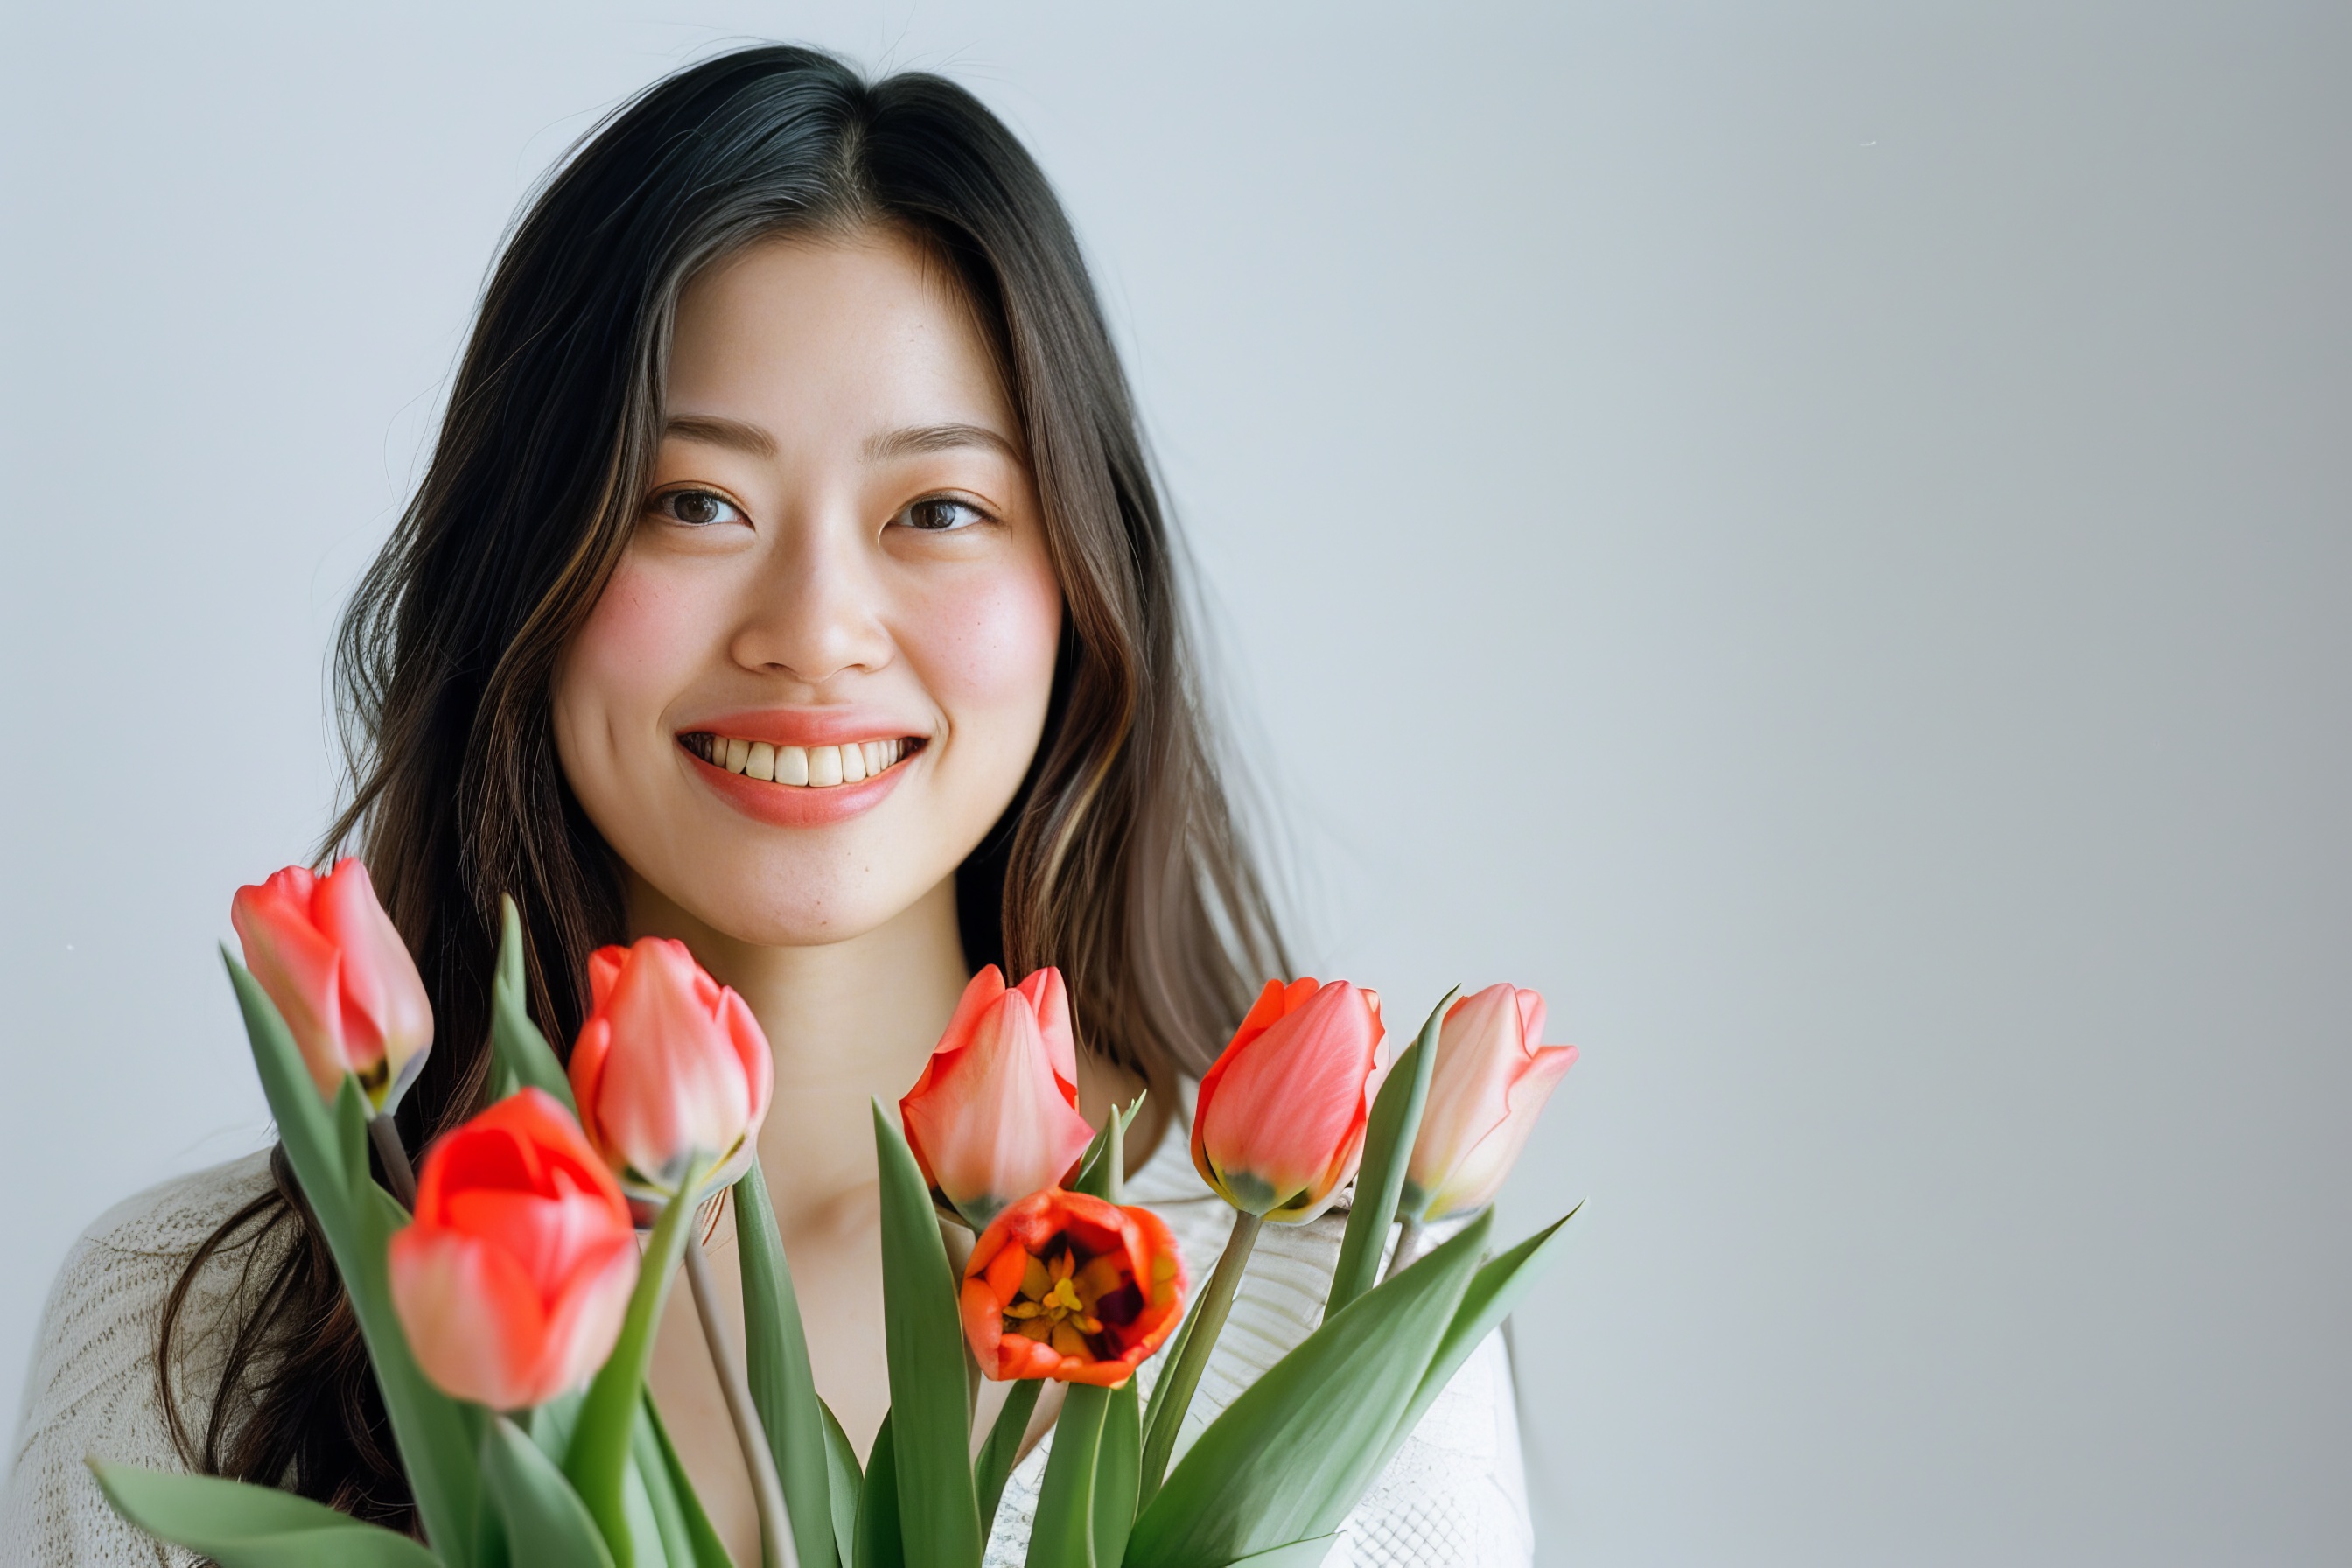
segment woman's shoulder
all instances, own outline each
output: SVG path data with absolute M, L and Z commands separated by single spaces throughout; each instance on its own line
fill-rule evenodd
M 266 1153 L 257 1153 L 160 1184 L 115 1205 L 89 1224 L 71 1247 L 50 1289 L 23 1397 L 0 1525 L 12 1563 L 169 1563 L 190 1560 L 163 1551 L 115 1518 L 91 1481 L 84 1461 L 90 1457 L 151 1468 L 183 1468 L 163 1412 L 157 1360 L 163 1309 L 192 1257 L 230 1219 L 275 1189 Z M 186 1416 L 201 1431 L 240 1296 L 260 1283 L 252 1267 L 272 1234 L 247 1227 L 216 1249 L 190 1283 L 174 1346 L 172 1384 Z

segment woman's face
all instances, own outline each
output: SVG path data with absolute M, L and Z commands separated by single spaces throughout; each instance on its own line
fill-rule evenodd
M 947 879 L 1010 803 L 1040 742 L 1063 614 L 1017 424 L 983 339 L 941 271 L 904 240 L 877 235 L 847 241 L 765 241 L 710 268 L 686 290 L 677 319 L 659 463 L 626 554 L 556 671 L 555 736 L 565 774 L 591 819 L 633 873 L 690 915 L 737 941 L 771 947 L 829 943 L 875 929 Z

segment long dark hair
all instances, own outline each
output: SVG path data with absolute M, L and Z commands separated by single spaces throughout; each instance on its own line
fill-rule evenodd
M 478 1108 L 499 895 L 515 894 L 526 924 L 533 1008 L 551 1039 L 569 1041 L 584 1019 L 586 953 L 626 935 L 622 875 L 564 782 L 551 735 L 548 692 L 557 658 L 594 605 L 635 523 L 659 438 L 668 342 L 681 289 L 710 262 L 763 237 L 884 229 L 918 243 L 956 279 L 991 336 L 1021 423 L 1067 610 L 1046 730 L 1019 797 L 958 874 L 959 910 L 969 960 L 1065 971 L 1082 1041 L 1162 1089 L 1205 1066 L 1265 975 L 1287 970 L 1264 890 L 1239 841 L 1206 742 L 1165 521 L 1124 379 L 1072 231 L 1043 174 L 1011 133 L 963 88 L 927 73 L 867 81 L 841 61 L 804 48 L 768 46 L 723 55 L 660 80 L 593 131 L 529 205 L 488 288 L 423 484 L 347 610 L 335 660 L 352 795 L 323 848 L 359 847 L 433 994 L 437 1046 L 397 1117 L 413 1151 Z M 276 1189 L 230 1217 L 191 1262 L 164 1313 L 160 1361 L 172 1429 L 192 1466 L 292 1489 L 357 1514 L 406 1526 L 414 1516 L 355 1326 L 279 1151 Z M 245 1308 L 204 1430 L 187 1429 L 171 1389 L 172 1337 L 197 1269 L 226 1248 L 245 1253 Z

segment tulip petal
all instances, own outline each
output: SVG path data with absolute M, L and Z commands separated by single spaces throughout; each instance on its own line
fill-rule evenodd
M 411 1077 L 434 1037 L 432 1014 L 423 982 L 397 931 L 379 902 L 363 863 L 347 858 L 314 887 L 310 911 L 317 929 L 342 954 L 338 984 L 345 1051 L 354 1068 L 364 1076 L 381 1060 L 390 1079 Z
M 606 1159 L 652 1198 L 668 1197 L 697 1154 L 719 1163 L 719 1176 L 747 1167 L 751 1144 L 772 1093 L 772 1063 L 764 1037 L 742 999 L 702 972 L 682 942 L 646 937 L 626 950 L 605 950 L 592 968 L 592 986 L 604 992 L 575 1047 L 571 1075 L 584 1129 Z
M 992 966 L 973 978 L 924 1071 L 900 1104 L 901 1123 L 927 1182 L 977 1228 L 982 1228 L 1006 1203 L 1062 1180 L 1093 1141 L 1093 1130 L 1076 1111 L 1076 1058 L 1066 1001 L 1057 971 L 1045 968 L 1008 991 Z
M 241 888 L 232 900 L 231 919 L 240 939 L 247 968 L 279 1011 L 321 1096 L 331 1100 L 352 1065 L 343 1041 L 340 979 L 341 955 L 334 943 L 314 927 L 310 916 L 310 897 L 316 879 L 303 868 L 289 866 L 260 885 Z
M 413 1226 L 395 1234 L 390 1244 L 389 1272 L 393 1300 L 417 1361 L 430 1381 L 446 1392 L 503 1411 L 531 1405 L 545 1340 L 545 1318 L 538 1296 L 517 1263 L 488 1242 L 450 1230 Z
M 1326 1208 L 1360 1160 L 1371 1092 L 1376 1092 L 1382 1036 L 1376 1007 L 1365 993 L 1343 981 L 1319 986 L 1271 1023 L 1263 1022 L 1276 994 L 1271 984 L 1204 1081 L 1196 1107 L 1194 1152 L 1205 1178 L 1238 1207 L 1280 1221 L 1297 1224 Z M 1307 985 L 1303 981 L 1282 993 L 1286 1004 Z

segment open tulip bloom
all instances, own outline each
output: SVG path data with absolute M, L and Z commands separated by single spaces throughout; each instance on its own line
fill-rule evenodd
M 423 989 L 354 861 L 323 878 L 289 871 L 239 895 L 235 916 L 253 969 L 224 952 L 283 1147 L 362 1330 L 417 1513 L 408 1537 L 270 1488 L 89 1462 L 116 1509 L 144 1530 L 235 1568 L 345 1561 L 392 1568 L 732 1568 L 645 1389 L 655 1330 L 683 1260 L 759 1500 L 764 1563 L 814 1568 L 977 1568 L 1043 1381 L 1066 1383 L 1026 1559 L 1045 1568 L 1309 1568 L 1454 1371 L 1504 1319 L 1555 1249 L 1561 1222 L 1490 1259 L 1488 1212 L 1383 1282 L 1373 1278 L 1408 1190 L 1407 1222 L 1488 1199 L 1566 1059 L 1539 1047 L 1541 1002 L 1499 986 L 1431 1021 L 1391 1068 L 1373 994 L 1344 983 L 1272 983 L 1200 1089 L 1192 1151 L 1205 1178 L 1235 1206 L 1235 1238 L 1199 1302 L 1166 1225 L 1120 1194 L 1127 1107 L 1097 1133 L 1077 1118 L 1069 1005 L 1057 973 L 978 976 L 899 1115 L 875 1105 L 890 1409 L 863 1464 L 816 1394 L 789 1270 L 753 1148 L 773 1074 L 756 1021 L 675 942 L 603 950 L 590 963 L 594 1008 L 565 1071 L 525 1010 L 520 923 L 510 901 L 492 995 L 488 1103 L 426 1152 L 412 1214 L 375 1183 L 368 1140 L 432 1037 Z M 1339 1201 L 1352 1176 L 1353 1201 L 1322 1324 L 1174 1454 L 1175 1436 L 1260 1224 L 1304 1219 Z M 748 1373 L 706 1291 L 693 1200 L 731 1179 Z M 975 1433 L 966 1376 L 973 1362 L 1009 1394 L 991 1430 Z M 936 1205 L 944 1201 L 980 1232 L 965 1268 L 950 1270 Z M 1144 1402 L 1150 1358 L 1173 1343 L 1175 1359 Z

